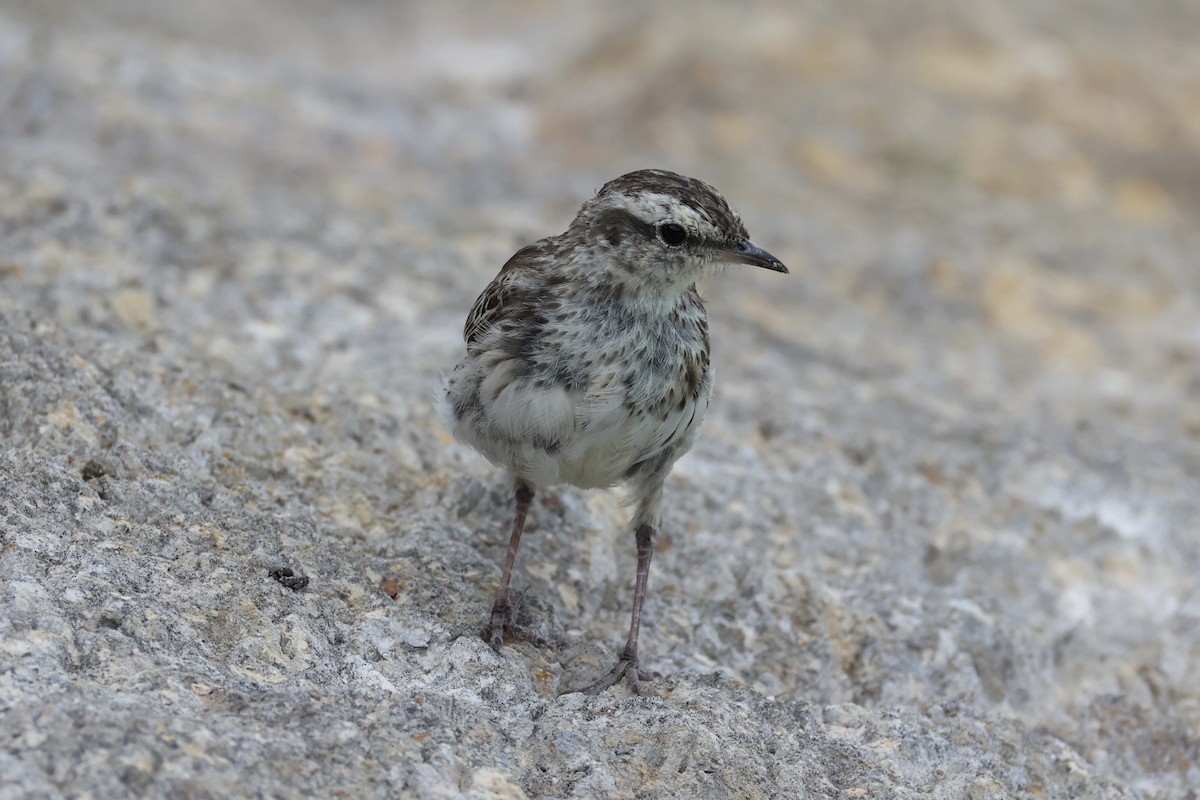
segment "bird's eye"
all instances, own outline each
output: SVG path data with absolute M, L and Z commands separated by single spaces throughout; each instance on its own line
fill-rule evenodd
M 686 241 L 687 235 L 685 228 L 680 225 L 673 223 L 665 223 L 658 226 L 657 232 L 660 239 L 667 245 L 673 247 L 681 245 Z

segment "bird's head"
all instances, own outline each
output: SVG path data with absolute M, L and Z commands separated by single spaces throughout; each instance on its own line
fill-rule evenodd
M 585 203 L 568 232 L 585 238 L 595 263 L 605 264 L 613 279 L 645 291 L 671 293 L 682 291 L 724 264 L 748 264 L 787 274 L 787 268 L 775 257 L 750 241 L 741 219 L 719 192 L 705 182 L 664 170 L 649 169 L 628 173 L 605 184 L 594 198 Z

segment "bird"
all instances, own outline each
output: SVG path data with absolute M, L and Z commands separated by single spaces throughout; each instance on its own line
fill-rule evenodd
M 693 446 L 712 397 L 713 377 L 706 309 L 695 284 L 728 265 L 747 265 L 788 274 L 785 264 L 750 240 L 741 217 L 710 184 L 663 169 L 642 169 L 610 180 L 582 206 L 566 231 L 518 249 L 476 300 L 464 324 L 465 355 L 442 381 L 437 399 L 440 415 L 455 438 L 507 471 L 512 483 L 515 514 L 501 577 L 483 637 L 498 652 L 516 620 L 510 582 L 525 521 L 535 494 L 561 483 L 587 489 L 626 486 L 634 511 L 630 522 L 637 560 L 630 626 L 625 646 L 609 673 L 580 691 L 595 695 L 625 680 L 636 695 L 652 675 L 639 668 L 638 641 L 654 540 L 659 530 L 664 482 L 675 462 Z

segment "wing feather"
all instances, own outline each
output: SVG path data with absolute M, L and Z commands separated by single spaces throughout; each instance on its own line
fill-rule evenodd
M 495 327 L 517 327 L 530 318 L 536 306 L 538 277 L 540 262 L 549 255 L 549 240 L 541 240 L 518 251 L 507 261 L 493 280 L 477 298 L 466 320 L 464 327 L 464 339 L 469 349 L 477 345 Z

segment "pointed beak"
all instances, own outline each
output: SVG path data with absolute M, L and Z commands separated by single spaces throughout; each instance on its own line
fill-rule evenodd
M 717 250 L 717 254 L 722 260 L 765 268 L 785 274 L 789 272 L 786 266 L 770 253 L 755 244 L 748 239 L 744 239 L 740 241 L 731 243 Z

